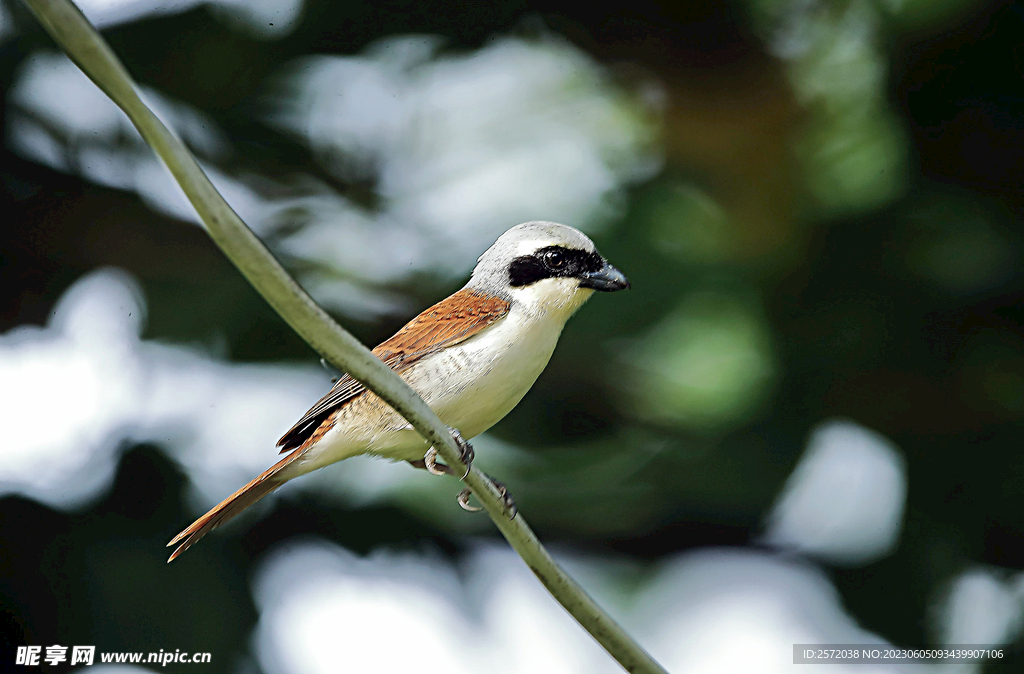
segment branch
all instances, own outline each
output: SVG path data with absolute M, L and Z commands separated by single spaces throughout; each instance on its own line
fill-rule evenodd
M 75 5 L 68 0 L 25 0 L 47 31 L 86 75 L 126 113 L 141 135 L 165 163 L 200 216 L 211 238 L 260 294 L 303 339 L 330 362 L 351 375 L 394 408 L 433 446 L 448 464 L 458 472 L 464 471 L 458 448 L 446 427 L 423 400 L 395 373 L 321 309 L 290 276 L 217 191 L 182 142 L 168 130 L 139 97 L 130 76 L 111 49 Z M 555 561 L 520 515 L 509 520 L 498 491 L 487 476 L 474 467 L 465 480 L 503 535 L 550 592 L 583 627 L 629 672 L 666 673 Z

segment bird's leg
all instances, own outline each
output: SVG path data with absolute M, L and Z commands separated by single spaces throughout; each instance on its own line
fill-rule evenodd
M 514 519 L 517 513 L 517 507 L 513 498 L 504 483 L 489 477 L 489 478 L 499 492 L 502 498 L 502 502 L 509 516 L 509 520 Z M 472 492 L 469 488 L 465 488 L 460 493 L 457 499 L 460 506 L 465 510 L 472 512 L 480 511 L 482 508 L 469 505 L 469 498 Z

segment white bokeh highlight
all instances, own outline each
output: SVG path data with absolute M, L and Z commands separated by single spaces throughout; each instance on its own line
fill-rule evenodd
M 228 27 L 255 39 L 274 40 L 287 36 L 297 27 L 302 17 L 305 4 L 303 0 L 76 0 L 75 4 L 95 27 L 102 29 L 146 19 L 183 13 L 198 7 L 205 6 Z M 0 43 L 16 33 L 16 28 L 5 5 L 0 2 Z
M 939 625 L 941 643 L 948 645 L 965 644 L 1001 645 L 1013 641 L 1020 632 L 1024 621 L 1024 574 L 1020 573 L 1013 576 L 1002 570 L 977 566 L 967 569 L 953 579 L 945 590 L 944 600 L 940 602 L 941 621 Z
M 301 16 L 304 5 L 303 0 L 161 0 L 157 2 L 153 0 L 79 0 L 75 3 L 95 26 L 103 28 L 148 18 L 182 13 L 199 6 L 207 6 L 230 26 L 257 38 L 272 39 L 285 36 L 296 27 Z
M 69 289 L 55 307 L 48 328 L 22 326 L 0 336 L 0 381 L 4 381 L 4 404 L 0 406 L 0 424 L 5 430 L 5 442 L 0 445 L 0 491 L 18 491 L 48 503 L 77 503 L 89 497 L 112 477 L 116 445 L 123 435 L 116 430 L 126 428 L 136 416 L 137 392 L 143 384 L 144 375 L 131 346 L 143 318 L 137 288 L 127 275 L 109 272 L 99 274 Z
M 97 184 L 136 192 L 153 210 L 177 219 L 198 222 L 198 216 L 170 173 L 144 142 L 124 113 L 62 53 L 40 51 L 29 56 L 20 66 L 14 83 L 8 91 L 9 111 L 6 132 L 6 143 L 19 154 L 59 171 L 79 174 Z M 151 89 L 141 88 L 141 96 L 154 113 L 196 153 L 204 170 L 232 207 L 248 222 L 258 225 L 267 207 L 265 200 L 239 179 L 227 175 L 213 164 L 230 156 L 230 145 L 212 120 L 191 106 L 166 97 Z
M 749 550 L 707 549 L 679 556 L 666 564 L 634 600 L 643 609 L 644 621 L 633 633 L 649 630 L 658 635 L 657 647 L 651 647 L 670 671 L 730 674 L 737 672 L 774 673 L 804 671 L 806 665 L 793 665 L 793 644 L 886 644 L 884 639 L 860 627 L 843 606 L 838 592 L 817 567 Z M 814 665 L 814 671 L 874 673 L 912 671 L 897 665 Z
M 654 128 L 646 110 L 610 85 L 601 68 L 586 53 L 555 39 L 533 42 L 503 37 L 472 53 L 439 55 L 440 40 L 430 35 L 385 38 L 356 57 L 313 56 L 294 63 L 275 83 L 270 123 L 296 135 L 341 179 L 371 181 L 385 206 L 371 214 L 354 205 L 335 201 L 328 210 L 315 202 L 311 222 L 301 233 L 282 242 L 283 248 L 298 257 L 331 261 L 345 255 L 338 232 L 351 232 L 364 243 L 365 263 L 351 262 L 349 267 L 359 273 L 377 275 L 440 266 L 459 276 L 470 269 L 476 256 L 511 224 L 536 219 L 563 221 L 586 228 L 600 224 L 619 211 L 625 184 L 649 177 L 659 164 L 653 146 Z M 370 226 L 402 231 L 408 239 L 362 234 Z
M 158 443 L 183 464 L 198 490 L 197 509 L 209 507 L 278 460 L 274 442 L 330 385 L 330 374 L 321 368 L 286 365 L 244 365 L 223 363 L 195 348 L 168 345 L 140 339 L 146 305 L 134 280 L 122 271 L 106 268 L 83 277 L 64 293 L 45 327 L 23 326 L 0 336 L 0 379 L 4 384 L 0 421 L 7 438 L 0 446 L 0 493 L 19 493 L 58 507 L 75 507 L 93 498 L 110 484 L 121 448 L 135 442 Z M 322 483 L 329 480 L 337 497 L 366 502 L 382 498 L 415 478 L 415 471 L 398 469 L 382 461 L 347 461 L 348 470 L 305 481 L 303 488 L 323 489 Z
M 543 671 L 554 666 L 554 671 L 573 671 L 577 651 L 589 652 L 590 671 L 602 671 L 603 652 L 570 621 L 560 619 L 557 613 L 540 610 L 546 595 L 525 569 L 509 566 L 510 556 L 490 549 L 473 554 L 464 579 L 449 562 L 429 554 L 398 554 L 381 551 L 362 559 L 336 546 L 318 542 L 286 546 L 268 560 L 256 577 L 255 596 L 263 611 L 252 642 L 265 671 L 313 674 L 346 671 L 476 672 L 498 661 L 508 673 Z M 481 606 L 502 605 L 503 613 L 478 612 Z
M 881 435 L 850 421 L 829 421 L 813 430 L 804 455 L 787 481 L 768 518 L 765 536 L 766 542 L 791 549 L 839 565 L 865 564 L 888 555 L 898 543 L 905 506 L 907 479 L 905 462 L 899 449 L 890 441 Z
M 476 544 L 457 566 L 436 554 L 377 552 L 363 559 L 325 541 L 305 541 L 282 546 L 268 555 L 254 580 L 254 595 L 261 615 L 252 642 L 262 669 L 269 674 L 330 674 L 353 671 L 408 671 L 454 674 L 485 671 L 499 663 L 503 672 L 527 674 L 542 671 L 595 674 L 621 670 L 551 597 L 512 551 L 504 547 Z M 861 627 L 844 611 L 837 592 L 819 570 L 756 552 L 708 550 L 674 557 L 652 571 L 626 566 L 614 558 L 560 556 L 562 561 L 668 671 L 711 673 L 803 671 L 792 662 L 794 643 L 886 643 Z M 876 673 L 905 671 L 889 665 L 815 666 L 815 671 Z M 622 584 L 624 572 L 633 576 Z

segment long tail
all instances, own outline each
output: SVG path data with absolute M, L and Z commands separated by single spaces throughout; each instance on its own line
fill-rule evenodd
M 305 451 L 305 446 L 298 448 L 293 452 L 224 500 L 168 542 L 167 547 L 180 543 L 168 559 L 168 564 L 175 559 L 210 531 L 231 519 L 283 484 L 285 480 L 277 479 L 278 474 Z

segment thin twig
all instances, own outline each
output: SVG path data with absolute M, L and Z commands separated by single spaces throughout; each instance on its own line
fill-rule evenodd
M 201 217 L 209 235 L 259 293 L 302 338 L 330 362 L 353 376 L 404 416 L 456 471 L 461 472 L 466 468 L 459 458 L 459 450 L 446 427 L 423 400 L 396 374 L 321 309 L 290 276 L 217 191 L 184 145 L 168 130 L 138 96 L 134 82 L 112 50 L 75 5 L 67 0 L 25 0 L 47 31 L 83 71 L 126 113 L 147 143 L 165 163 Z M 663 673 L 663 669 L 553 560 L 521 515 L 509 520 L 499 493 L 488 477 L 474 467 L 464 479 L 506 539 L 564 608 L 629 672 Z

